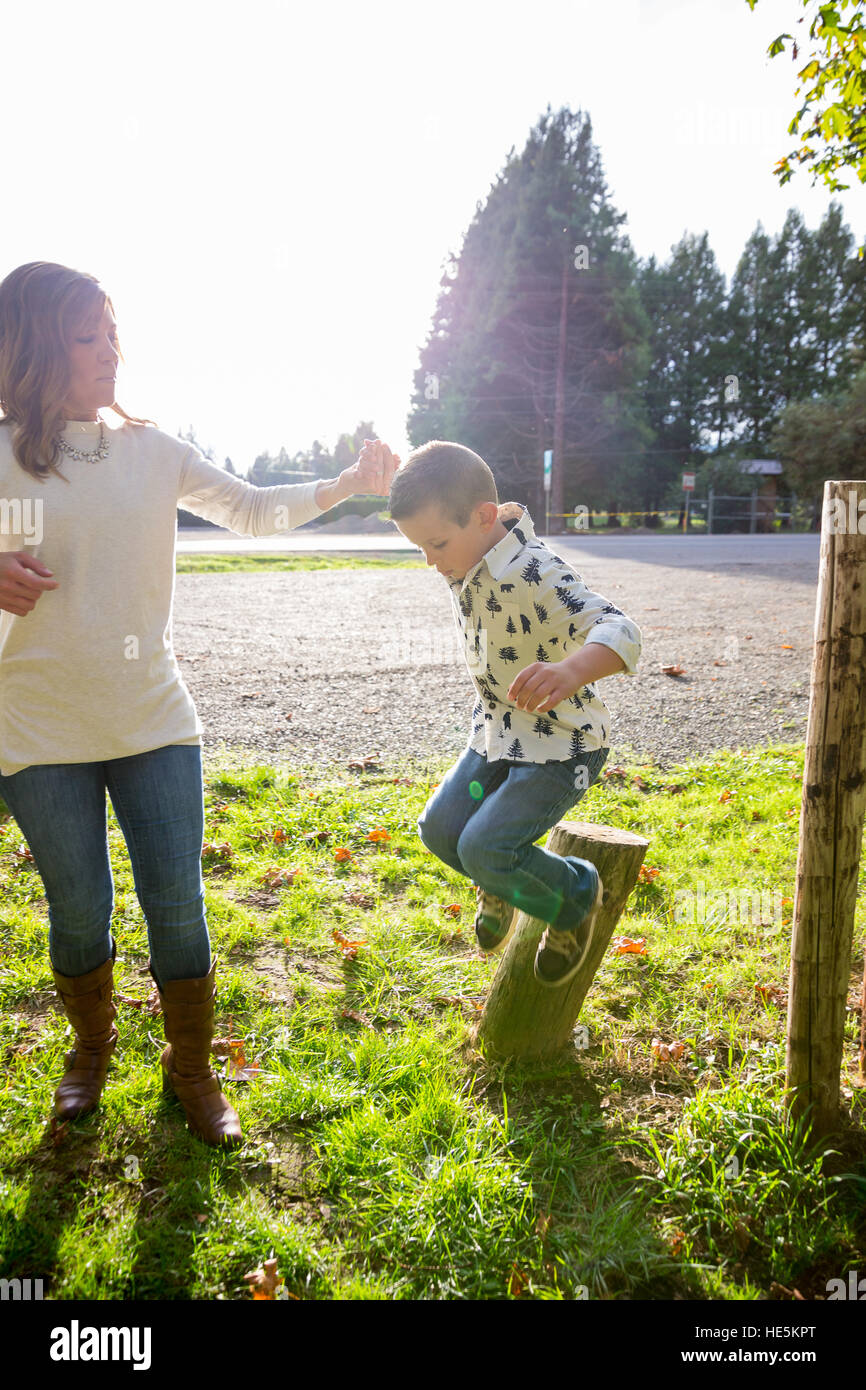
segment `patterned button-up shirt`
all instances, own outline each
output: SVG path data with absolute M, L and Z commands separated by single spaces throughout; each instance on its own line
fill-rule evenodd
M 592 682 L 543 714 L 520 709 L 506 693 L 519 671 L 537 661 L 556 663 L 591 641 L 613 648 L 626 664 L 623 674 L 635 675 L 642 644 L 640 628 L 607 599 L 588 589 L 570 564 L 538 540 L 526 507 L 519 518 L 502 522 L 510 531 L 461 579 L 448 580 L 457 624 L 462 636 L 469 672 L 479 696 L 472 711 L 472 730 L 468 746 L 489 758 L 540 763 L 570 759 L 580 753 L 608 746 L 610 714 Z

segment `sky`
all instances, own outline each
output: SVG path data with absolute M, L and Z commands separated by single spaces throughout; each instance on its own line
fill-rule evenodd
M 114 303 L 123 352 L 116 397 L 130 414 L 147 416 L 172 435 L 193 426 L 197 439 L 244 474 L 259 452 L 307 448 L 316 437 L 329 447 L 365 419 L 404 458 L 411 387 L 445 265 L 513 147 L 519 150 L 548 105 L 589 114 L 613 205 L 638 257 L 665 260 L 684 233 L 705 232 L 728 280 L 755 225 L 776 234 L 794 205 L 814 229 L 835 197 L 859 245 L 866 233 L 866 190 L 851 170 L 842 175 L 850 190 L 835 194 L 802 169 L 780 188 L 772 166 L 797 143 L 786 129 L 797 107 L 797 61 L 766 55 L 770 41 L 786 30 L 809 42 L 800 0 L 724 0 L 550 0 L 536 7 L 511 0 L 349 0 L 316 5 L 308 0 L 150 0 L 145 4 L 30 0 L 0 13 L 2 149 L 0 153 L 0 278 L 23 262 L 50 259 L 96 275 Z

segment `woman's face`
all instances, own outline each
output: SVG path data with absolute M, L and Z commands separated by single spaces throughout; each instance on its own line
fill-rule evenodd
M 117 347 L 116 322 L 107 304 L 100 315 L 96 314 L 83 321 L 73 339 L 69 355 L 70 381 L 67 396 L 63 407 L 66 420 L 96 420 L 98 408 L 112 405 L 114 401 L 116 373 L 119 356 Z

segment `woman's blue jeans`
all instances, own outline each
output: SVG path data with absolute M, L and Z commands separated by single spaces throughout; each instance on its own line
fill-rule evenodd
M 204 816 L 201 746 L 176 744 L 105 762 L 33 765 L 0 779 L 0 792 L 26 840 L 44 885 L 49 913 L 49 955 L 53 969 L 66 976 L 81 976 L 100 966 L 112 953 L 110 925 L 114 902 L 114 888 L 109 855 L 105 796 L 108 792 L 129 853 L 137 895 L 147 924 L 152 969 L 160 985 L 168 980 L 200 978 L 208 973 L 211 961 L 201 868 Z
M 583 753 L 567 760 L 543 763 L 513 762 L 505 759 L 491 760 L 467 747 L 430 798 L 417 825 L 422 840 L 433 854 L 487 892 L 562 930 L 575 925 L 584 917 L 594 901 L 594 876 L 586 859 L 553 854 L 533 843 L 574 805 L 599 777 L 610 748 Z

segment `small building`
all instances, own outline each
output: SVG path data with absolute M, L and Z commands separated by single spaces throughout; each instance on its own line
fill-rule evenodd
M 783 471 L 782 464 L 778 460 L 758 459 L 746 459 L 739 462 L 739 468 L 742 473 L 752 476 L 746 481 L 749 488 L 757 488 L 756 509 L 756 525 L 758 531 L 766 532 L 772 530 L 773 520 L 777 503 L 777 480 Z

